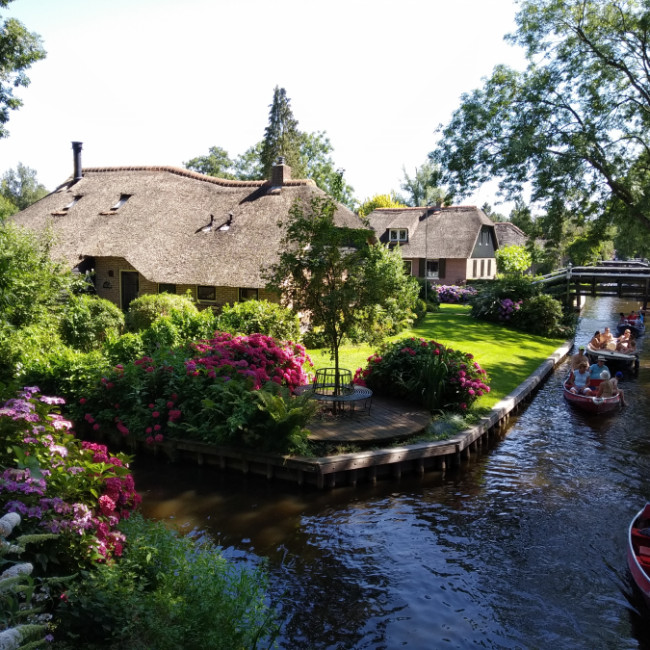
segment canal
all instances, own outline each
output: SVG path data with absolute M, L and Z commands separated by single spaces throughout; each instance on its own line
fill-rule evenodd
M 252 477 L 224 476 L 214 470 L 137 464 L 134 471 L 146 516 L 174 521 L 179 526 L 208 530 L 229 557 L 250 561 L 267 560 L 273 598 L 281 599 L 285 624 L 278 644 L 285 649 L 427 649 L 447 648 L 598 649 L 650 648 L 650 615 L 632 589 L 625 561 L 626 530 L 631 517 L 650 497 L 650 343 L 642 358 L 638 377 L 627 376 L 622 384 L 629 406 L 610 417 L 585 416 L 564 402 L 560 388 L 567 364 L 557 370 L 491 449 L 444 476 L 432 474 L 325 492 Z M 639 306 L 609 297 L 587 301 L 582 313 L 576 341 L 585 344 L 596 329 L 616 323 L 616 314 Z

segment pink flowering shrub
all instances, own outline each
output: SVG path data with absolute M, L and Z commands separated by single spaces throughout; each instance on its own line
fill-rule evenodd
M 0 512 L 18 512 L 22 518 L 21 533 L 53 533 L 58 536 L 48 544 L 46 553 L 39 547 L 41 565 L 48 561 L 72 570 L 96 561 L 105 561 L 121 555 L 125 537 L 117 530 L 118 523 L 129 515 L 140 501 L 128 468 L 128 457 L 122 454 L 113 454 L 103 445 L 78 440 L 71 429 L 72 423 L 60 415 L 57 407 L 65 402 L 62 398 L 41 395 L 37 387 L 25 387 L 15 399 L 11 399 L 0 407 L 0 438 L 4 443 L 0 448 Z
M 471 354 L 447 348 L 435 341 L 412 337 L 384 345 L 378 354 L 369 357 L 367 367 L 356 371 L 354 383 L 366 385 L 379 394 L 406 399 L 417 403 L 432 411 L 467 411 L 476 399 L 490 390 L 486 373 L 474 359 Z
M 312 413 L 305 400 L 290 396 L 298 386 L 310 383 L 304 367 L 312 365 L 303 345 L 287 342 L 279 343 L 271 337 L 258 334 L 239 336 L 217 332 L 212 339 L 197 342 L 172 350 L 162 350 L 153 357 L 144 356 L 129 364 L 117 366 L 101 380 L 100 385 L 80 399 L 74 410 L 75 418 L 83 422 L 85 427 L 98 431 L 116 431 L 127 440 L 154 445 L 168 438 L 182 438 L 222 444 L 233 444 L 280 451 L 290 451 L 298 437 L 306 438 L 307 432 L 302 429 Z M 271 393 L 276 399 L 261 397 L 259 393 Z M 282 415 L 283 405 L 287 407 L 287 418 Z
M 463 304 L 468 303 L 472 297 L 476 295 L 477 293 L 476 289 L 470 286 L 446 285 L 434 285 L 432 288 L 436 291 L 440 303 Z

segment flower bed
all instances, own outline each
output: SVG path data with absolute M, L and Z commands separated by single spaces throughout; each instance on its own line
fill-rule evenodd
M 371 356 L 365 369 L 359 368 L 354 377 L 355 383 L 368 386 L 378 394 L 406 399 L 417 403 L 432 411 L 467 411 L 476 399 L 490 390 L 486 372 L 473 359 L 473 355 L 448 348 L 433 340 L 412 337 L 388 344 L 382 347 L 379 353 Z
M 124 537 L 116 530 L 120 520 L 127 517 L 140 501 L 128 468 L 128 457 L 122 454 L 111 454 L 105 446 L 78 440 L 71 429 L 72 423 L 60 415 L 57 407 L 65 402 L 62 398 L 41 395 L 38 387 L 26 387 L 17 397 L 6 402 L 0 409 L 0 435 L 5 444 L 0 449 L 0 464 L 3 469 L 0 479 L 0 511 L 20 513 L 23 533 L 57 533 L 57 538 L 47 545 L 47 551 L 39 549 L 42 555 L 40 563 L 51 562 L 73 570 L 94 561 L 104 561 L 121 554 Z
M 471 298 L 477 294 L 476 289 L 470 286 L 444 285 L 435 285 L 435 289 L 440 303 L 462 304 L 466 304 Z

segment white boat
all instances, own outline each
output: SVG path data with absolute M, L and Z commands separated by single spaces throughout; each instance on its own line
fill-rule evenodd
M 586 347 L 586 353 L 592 363 L 596 362 L 598 356 L 604 356 L 606 365 L 619 366 L 624 366 L 629 367 L 634 370 L 638 370 L 639 364 L 639 355 L 638 351 L 631 353 L 626 353 L 618 351 L 614 349 L 593 349 L 590 343 Z

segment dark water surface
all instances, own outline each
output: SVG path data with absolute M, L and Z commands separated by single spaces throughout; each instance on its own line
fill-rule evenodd
M 626 528 L 632 516 L 650 496 L 650 348 L 648 342 L 638 377 L 628 376 L 623 383 L 629 407 L 610 417 L 586 416 L 572 409 L 560 396 L 565 365 L 553 375 L 493 449 L 443 477 L 434 474 L 327 492 L 236 475 L 223 476 L 214 470 L 136 464 L 134 472 L 146 515 L 208 530 L 231 557 L 267 558 L 274 598 L 282 596 L 286 622 L 280 642 L 282 648 L 426 649 L 447 648 L 605 649 L 650 648 L 650 615 L 632 588 L 625 561 Z M 640 305 L 600 297 L 584 306 L 576 343 L 586 343 L 595 329 L 614 324 L 618 313 Z

